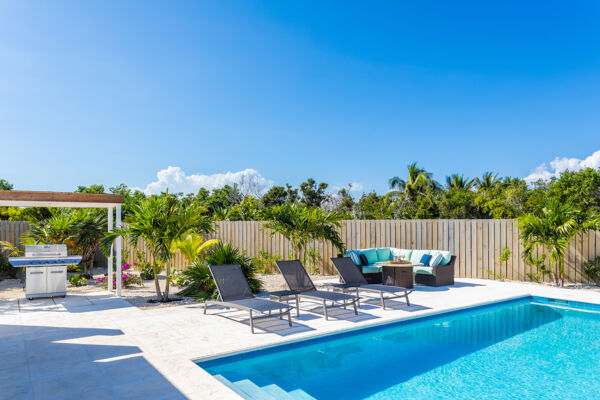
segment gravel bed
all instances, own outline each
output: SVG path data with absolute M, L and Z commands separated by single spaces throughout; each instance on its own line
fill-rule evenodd
M 177 301 L 172 301 L 168 303 L 150 303 L 149 300 L 156 299 L 156 292 L 154 280 L 143 280 L 143 286 L 134 286 L 122 289 L 122 298 L 134 306 L 141 308 L 169 307 L 196 302 L 196 299 L 188 297 L 182 297 Z M 5 279 L 0 282 L 0 299 L 16 299 L 25 297 L 24 283 L 21 283 L 19 279 Z M 99 269 L 95 269 L 94 280 L 89 279 L 86 286 L 82 286 L 76 287 L 67 282 L 67 293 L 72 294 L 83 294 L 105 290 L 103 286 L 95 281 L 105 275 Z M 257 276 L 263 283 L 263 290 L 267 291 L 274 291 L 287 289 L 287 287 L 283 278 L 280 274 L 258 274 Z M 337 276 L 329 275 L 311 275 L 311 278 L 317 287 L 322 287 L 324 281 L 337 279 Z M 176 298 L 180 288 L 171 285 L 169 296 Z M 165 275 L 159 275 L 159 281 L 161 286 L 161 290 L 164 290 L 165 282 Z

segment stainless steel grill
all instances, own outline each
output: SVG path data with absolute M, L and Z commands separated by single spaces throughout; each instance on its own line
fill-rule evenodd
M 9 261 L 13 267 L 26 267 L 26 297 L 30 299 L 42 297 L 66 296 L 67 265 L 78 265 L 81 261 L 81 256 L 68 256 L 66 245 L 25 245 L 25 257 L 10 257 Z

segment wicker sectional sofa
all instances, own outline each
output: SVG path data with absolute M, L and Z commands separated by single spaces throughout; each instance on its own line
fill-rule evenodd
M 394 256 L 398 256 L 405 260 L 409 260 L 414 264 L 419 264 L 423 255 L 427 254 L 431 255 L 437 252 L 442 253 L 443 258 L 440 265 L 434 266 L 419 265 L 413 268 L 415 275 L 415 283 L 431 286 L 442 286 L 454 284 L 454 266 L 456 258 L 449 251 L 433 250 L 419 250 L 392 248 L 372 248 L 370 249 L 348 250 L 345 255 L 354 259 L 358 257 L 352 257 L 352 251 L 357 255 L 364 254 L 368 261 L 368 265 L 357 265 L 369 283 L 381 283 L 382 279 L 382 265 L 392 260 Z

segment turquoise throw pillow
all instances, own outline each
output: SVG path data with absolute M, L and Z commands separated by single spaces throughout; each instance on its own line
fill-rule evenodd
M 428 254 L 424 254 L 421 258 L 420 263 L 421 263 L 426 266 L 427 266 L 432 256 Z

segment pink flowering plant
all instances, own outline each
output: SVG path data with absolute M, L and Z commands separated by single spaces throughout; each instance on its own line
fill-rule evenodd
M 122 287 L 126 288 L 131 286 L 136 285 L 142 286 L 143 284 L 142 280 L 136 275 L 129 273 L 128 271 L 132 266 L 128 263 L 124 264 L 123 263 L 121 277 Z M 105 276 L 97 280 L 97 283 L 101 284 L 106 287 L 108 286 L 108 276 Z M 113 288 L 116 288 L 116 275 L 113 284 Z

